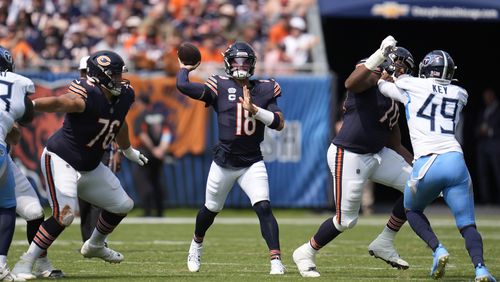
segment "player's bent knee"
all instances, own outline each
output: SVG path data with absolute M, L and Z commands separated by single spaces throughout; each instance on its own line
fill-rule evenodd
M 333 222 L 337 230 L 338 230 L 342 232 L 346 230 L 354 228 L 358 221 L 358 217 L 356 217 L 348 219 L 341 219 L 340 223 L 338 223 L 337 217 L 336 215 L 333 219 Z
M 21 207 L 18 206 L 16 211 L 24 220 L 29 221 L 35 220 L 44 217 L 43 209 L 39 203 L 32 203 L 32 204 Z
M 69 205 L 65 205 L 61 211 L 59 216 L 58 221 L 62 226 L 67 227 L 71 225 L 74 219 L 74 214 L 70 206 Z
M 253 207 L 254 211 L 260 216 L 262 215 L 263 216 L 272 214 L 271 206 L 269 201 L 265 200 L 264 200 L 254 204 Z
M 220 212 L 223 208 L 223 205 L 217 203 L 213 201 L 208 201 L 205 203 L 205 207 L 210 211 L 216 213 Z

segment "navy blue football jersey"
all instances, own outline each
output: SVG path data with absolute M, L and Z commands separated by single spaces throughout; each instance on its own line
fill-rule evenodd
M 97 167 L 101 160 L 105 151 L 114 139 L 124 122 L 127 113 L 134 101 L 134 92 L 131 86 L 127 84 L 122 87 L 120 96 L 114 96 L 110 103 L 99 87 L 84 79 L 79 79 L 72 81 L 67 91 L 78 95 L 85 100 L 86 107 L 83 113 L 66 113 L 63 126 L 48 139 L 47 146 L 48 150 L 55 153 L 78 171 L 90 171 Z
M 212 106 L 217 114 L 219 134 L 219 143 L 214 150 L 214 160 L 219 166 L 232 168 L 247 167 L 254 163 L 263 159 L 259 144 L 263 141 L 264 135 L 265 124 L 258 120 L 249 112 L 243 109 L 242 105 L 239 100 L 239 97 L 243 97 L 243 89 L 239 82 L 229 76 L 214 75 L 206 80 L 204 94 L 200 99 Z M 277 105 L 277 99 L 281 94 L 281 89 L 278 83 L 272 79 L 267 80 L 250 80 L 250 93 L 252 98 L 252 102 L 259 107 L 275 112 L 281 111 Z
M 377 86 L 374 86 L 361 93 L 356 93 L 348 92 L 346 100 L 344 105 L 345 109 L 343 124 L 337 136 L 333 139 L 332 143 L 336 145 L 344 148 L 352 152 L 362 154 L 379 152 L 386 144 L 389 138 L 392 127 L 398 122 L 399 112 L 397 103 L 393 100 L 382 95 L 379 91 Z

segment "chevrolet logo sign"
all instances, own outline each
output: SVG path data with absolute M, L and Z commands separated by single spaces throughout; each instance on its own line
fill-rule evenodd
M 410 6 L 405 4 L 400 4 L 396 2 L 390 1 L 386 1 L 388 2 L 384 2 L 381 4 L 374 4 L 371 10 L 372 15 L 377 16 L 382 16 L 383 18 L 390 19 L 394 19 L 399 18 L 399 17 L 408 15 L 410 8 Z

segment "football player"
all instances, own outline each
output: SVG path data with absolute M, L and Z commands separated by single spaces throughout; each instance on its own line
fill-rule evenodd
M 389 186 L 402 192 L 410 171 L 411 154 L 401 144 L 400 130 L 397 123 L 399 114 L 397 102 L 380 94 L 377 87 L 377 81 L 380 77 L 383 67 L 388 67 L 394 64 L 386 60 L 394 49 L 396 42 L 391 35 L 383 40 L 379 49 L 367 59 L 358 64 L 345 83 L 348 92 L 345 104 L 344 122 L 338 134 L 333 140 L 327 154 L 327 159 L 333 178 L 333 183 L 336 211 L 335 216 L 324 221 L 314 236 L 307 242 L 295 250 L 293 254 L 293 259 L 303 277 L 317 277 L 321 274 L 316 270 L 315 257 L 319 250 L 343 232 L 354 227 L 358 219 L 364 184 L 368 180 Z M 393 241 L 397 233 L 406 220 L 403 204 L 403 195 L 395 204 L 390 218 L 383 231 L 368 247 L 369 252 L 372 256 L 382 259 L 392 266 L 399 269 L 407 269 L 410 265 L 401 258 L 395 249 Z M 410 57 L 406 63 L 414 63 Z M 413 69 L 411 64 L 405 68 Z M 398 68 L 396 75 L 400 73 Z
M 198 212 L 194 234 L 189 250 L 187 262 L 189 271 L 196 272 L 200 270 L 203 243 L 206 232 L 213 222 L 216 216 L 222 209 L 227 196 L 236 181 L 250 199 L 254 210 L 259 218 L 262 235 L 266 242 L 269 249 L 271 268 L 270 274 L 284 274 L 285 268 L 281 261 L 278 224 L 272 212 L 270 203 L 268 177 L 259 144 L 263 141 L 265 126 L 280 131 L 284 126 L 284 117 L 277 104 L 277 98 L 281 96 L 281 89 L 278 83 L 272 79 L 258 80 L 250 79 L 254 72 L 256 60 L 255 52 L 249 44 L 244 42 L 236 42 L 227 49 L 224 54 L 225 71 L 227 75 L 213 75 L 203 84 L 189 82 L 188 74 L 200 64 L 192 65 L 185 65 L 180 61 L 180 70 L 177 75 L 177 88 L 185 95 L 191 98 L 200 100 L 213 107 L 218 116 L 219 142 L 214 151 L 214 159 L 211 165 L 207 181 L 205 203 Z
M 18 131 L 12 131 L 13 126 L 17 122 L 22 125 L 29 123 L 33 117 L 33 109 L 32 102 L 27 96 L 35 91 L 33 82 L 29 79 L 20 75 L 13 73 L 14 67 L 14 63 L 10 52 L 6 49 L 0 46 L 0 142 L 0 280 L 5 281 L 12 281 L 17 279 L 15 275 L 9 271 L 7 264 L 7 254 L 12 240 L 15 227 L 16 213 L 16 195 L 15 186 L 16 186 L 15 171 L 16 167 L 8 153 L 8 144 L 12 139 L 17 140 Z M 39 259 L 40 254 L 33 259 Z
M 465 163 L 461 146 L 455 137 L 455 130 L 458 123 L 460 114 L 467 102 L 468 96 L 466 90 L 458 86 L 451 84 L 456 67 L 452 58 L 447 52 L 440 50 L 434 50 L 426 55 L 419 65 L 419 77 L 402 76 L 393 83 L 381 79 L 378 83 L 380 91 L 386 96 L 401 102 L 405 105 L 409 130 L 415 157 L 412 173 L 404 191 L 404 205 L 409 223 L 412 228 L 417 234 L 433 250 L 433 261 L 430 274 L 434 279 L 442 278 L 450 255 L 434 233 L 427 218 L 422 211 L 442 192 L 445 201 L 453 213 L 458 229 L 465 240 L 465 244 L 475 268 L 475 281 L 496 281 L 494 277 L 489 273 L 484 263 L 482 238 L 476 228 L 472 184 L 469 172 Z
M 100 51 L 91 55 L 88 61 L 88 70 L 87 79 L 75 79 L 70 85 L 66 94 L 60 96 L 38 98 L 33 101 L 33 107 L 37 111 L 66 113 L 63 126 L 49 138 L 41 157 L 42 172 L 45 180 L 53 215 L 42 223 L 27 252 L 22 255 L 12 272 L 21 278 L 28 279 L 34 278 L 31 272 L 34 260 L 47 250 L 63 230 L 73 222 L 78 197 L 103 209 L 89 241 L 84 242 L 80 252 L 86 258 L 97 257 L 111 263 L 121 263 L 124 255 L 105 246 L 105 239 L 133 207 L 133 202 L 123 189 L 117 177 L 101 161 L 104 151 L 114 139 L 127 158 L 142 165 L 148 160 L 138 151 L 131 147 L 125 117 L 134 100 L 134 91 L 128 82 L 122 79 L 122 73 L 126 71 L 126 67 L 121 57 L 112 51 Z

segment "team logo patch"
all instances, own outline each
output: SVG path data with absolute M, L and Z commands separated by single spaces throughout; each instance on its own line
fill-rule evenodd
M 236 89 L 232 87 L 231 87 L 229 88 L 228 89 L 228 93 L 232 94 L 236 93 Z
M 102 55 L 97 58 L 98 65 L 99 64 L 101 66 L 109 66 L 111 64 L 111 60 L 108 56 Z

